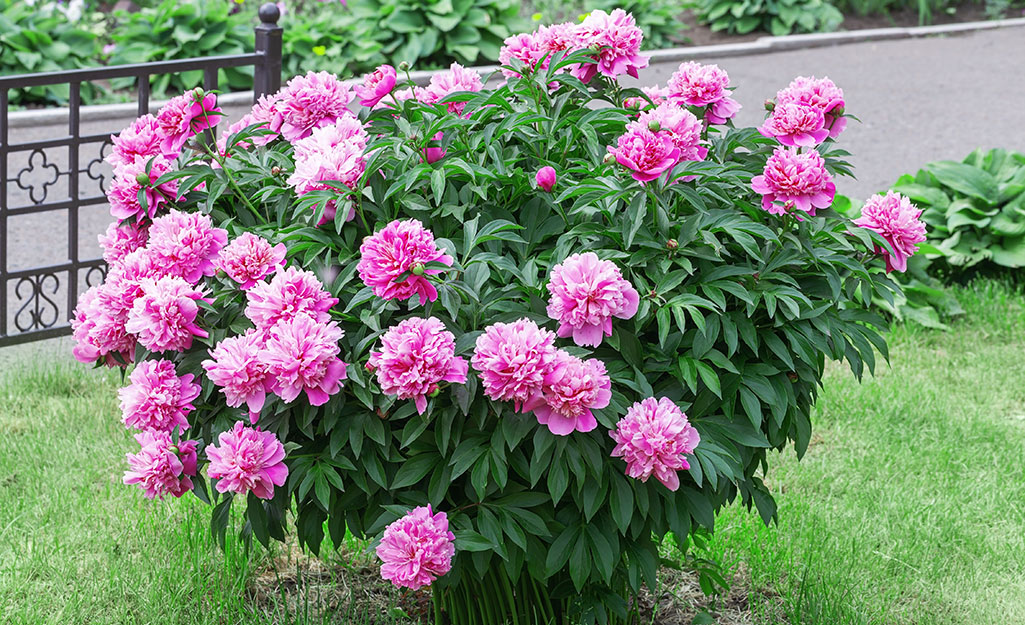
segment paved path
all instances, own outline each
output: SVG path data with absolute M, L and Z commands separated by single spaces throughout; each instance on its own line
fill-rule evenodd
M 759 125 L 765 114 L 763 103 L 797 75 L 829 76 L 845 91 L 846 110 L 863 121 L 850 122 L 839 143 L 850 152 L 858 180 L 841 179 L 838 183 L 839 192 L 862 198 L 889 187 L 901 173 L 913 172 L 929 161 L 945 159 L 959 160 L 976 147 L 1001 147 L 1025 152 L 1025 26 L 945 37 L 874 42 L 744 57 L 725 58 L 714 62 L 727 71 L 736 90 L 734 96 L 744 107 L 738 117 L 738 125 Z M 641 74 L 641 84 L 664 84 L 677 65 L 655 65 Z
M 737 123 L 757 126 L 765 115 L 762 103 L 797 75 L 829 76 L 845 90 L 848 111 L 863 121 L 850 123 L 841 138 L 841 145 L 852 152 L 858 180 L 839 179 L 839 191 L 860 199 L 888 187 L 902 172 L 913 172 L 927 162 L 940 159 L 959 159 L 976 147 L 1004 147 L 1025 152 L 1025 26 L 943 37 L 863 43 L 824 48 L 712 60 L 728 71 L 737 90 L 734 95 L 744 106 Z M 42 260 L 59 260 L 66 247 L 66 234 L 59 232 L 63 220 L 35 216 L 11 224 L 10 244 L 18 265 L 31 266 Z M 96 247 L 96 234 L 104 230 L 110 218 L 103 207 L 99 207 L 83 215 L 82 226 L 96 232 L 82 232 L 80 239 L 83 250 Z M 656 64 L 642 74 L 640 84 L 664 84 L 678 64 Z M 11 138 L 16 141 L 44 138 L 52 129 L 26 129 Z M 128 119 L 105 122 L 106 128 L 89 128 L 90 132 L 117 131 L 132 121 Z M 40 231 L 48 233 L 43 246 L 37 243 Z M 11 361 L 0 352 L 0 367 Z

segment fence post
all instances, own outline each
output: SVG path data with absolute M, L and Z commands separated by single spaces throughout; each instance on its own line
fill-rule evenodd
M 280 89 L 282 68 L 282 27 L 277 24 L 281 12 L 274 2 L 267 2 L 260 7 L 259 12 L 260 24 L 255 27 L 255 51 L 263 56 L 260 62 L 255 64 L 254 75 L 254 103 L 263 95 L 272 94 Z

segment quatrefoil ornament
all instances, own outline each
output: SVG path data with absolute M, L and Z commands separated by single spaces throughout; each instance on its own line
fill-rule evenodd
M 106 162 L 106 156 L 112 146 L 111 140 L 107 139 L 100 145 L 99 156 L 95 159 L 91 160 L 83 171 L 89 179 L 96 181 L 101 193 L 106 194 L 107 189 L 106 184 L 107 179 L 110 175 L 111 167 Z
M 49 187 L 53 186 L 65 172 L 61 172 L 57 165 L 49 163 L 46 153 L 41 149 L 36 149 L 30 155 L 27 166 L 19 172 L 15 182 L 21 189 L 29 192 L 29 196 L 33 204 L 41 204 L 47 197 Z M 52 172 L 49 180 L 45 179 L 47 170 Z

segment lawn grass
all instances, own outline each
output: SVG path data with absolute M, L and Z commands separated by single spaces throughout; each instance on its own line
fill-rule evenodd
M 997 283 L 980 283 L 957 293 L 968 315 L 945 334 L 910 325 L 897 327 L 890 335 L 891 364 L 859 384 L 843 366 L 830 367 L 816 410 L 813 445 L 799 464 L 791 451 L 770 462 L 769 482 L 779 502 L 779 527 L 767 528 L 743 508 L 733 507 L 720 515 L 711 551 L 725 563 L 745 562 L 757 585 L 770 586 L 781 594 L 790 623 L 829 624 L 1000 625 L 1025 622 L 1025 302 L 1024 297 Z
M 791 625 L 889 624 L 960 625 L 1025 623 L 1025 363 L 1025 297 L 997 284 L 985 283 L 957 291 L 968 316 L 946 334 L 903 325 L 891 333 L 891 367 L 883 365 L 861 385 L 840 365 L 830 367 L 816 412 L 814 440 L 805 459 L 797 464 L 791 451 L 771 459 L 767 482 L 779 501 L 780 526 L 767 528 L 740 506 L 724 510 L 707 551 L 727 567 L 743 566 L 754 582 L 752 621 L 769 623 L 781 610 Z M 318 597 L 274 595 L 283 586 L 271 584 L 260 602 L 251 597 L 268 575 L 288 575 L 291 564 L 280 549 L 270 555 L 258 547 L 248 551 L 230 536 L 224 553 L 214 548 L 208 532 L 209 509 L 193 497 L 163 503 L 144 500 L 139 490 L 121 485 L 125 452 L 135 444 L 118 419 L 116 392 L 121 383 L 118 372 L 94 371 L 64 360 L 25 359 L 0 374 L 0 624 L 178 624 L 366 622 L 367 616 L 309 610 Z M 311 587 L 326 588 L 334 584 L 331 571 L 353 564 L 335 557 Z

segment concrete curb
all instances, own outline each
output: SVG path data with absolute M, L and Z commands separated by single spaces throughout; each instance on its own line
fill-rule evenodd
M 648 52 L 651 64 L 677 62 L 700 59 L 742 56 L 868 42 L 907 39 L 981 31 L 1012 27 L 1025 27 L 1025 18 L 1010 19 L 931 26 L 886 28 L 783 36 L 779 37 L 767 36 L 748 42 L 703 46 L 683 47 Z M 67 107 L 41 110 L 16 111 L 9 114 L 9 128 L 66 124 L 68 116 Z M 83 106 L 80 111 L 81 123 L 111 119 L 132 119 L 138 110 L 135 103 Z M 223 94 L 218 99 L 219 105 L 231 107 L 246 106 L 253 101 L 252 91 Z M 410 74 L 416 84 L 426 84 L 435 71 L 417 71 Z M 487 75 L 499 70 L 498 65 L 472 67 L 481 75 Z M 150 111 L 154 113 L 162 107 L 165 101 L 150 102 Z

